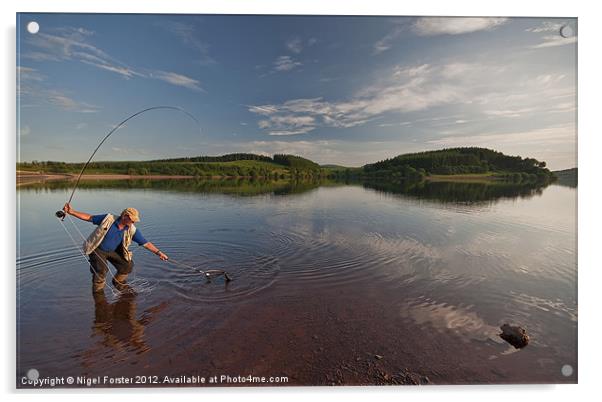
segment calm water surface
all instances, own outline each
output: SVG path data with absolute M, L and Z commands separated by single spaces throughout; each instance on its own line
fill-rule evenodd
M 227 284 L 220 277 L 208 284 L 201 275 L 186 267 L 165 263 L 144 249 L 133 246 L 135 266 L 131 279 L 134 292 L 119 294 L 107 288 L 104 295 L 93 296 L 87 264 L 67 233 L 81 243 L 80 231 L 86 236 L 94 227 L 88 222 L 65 220 L 66 233 L 53 214 L 69 198 L 70 184 L 50 183 L 19 188 L 17 284 L 17 377 L 34 367 L 42 376 L 95 375 L 234 375 L 289 376 L 290 385 L 387 383 L 387 376 L 411 372 L 437 383 L 486 383 L 577 382 L 577 310 L 576 189 L 554 185 L 539 190 L 443 183 L 405 189 L 390 185 L 240 185 L 170 181 L 158 183 L 96 183 L 77 190 L 72 206 L 92 214 L 120 211 L 132 205 L 141 211 L 142 222 L 138 226 L 144 236 L 174 259 L 202 269 L 226 269 L 235 280 Z M 532 341 L 525 349 L 517 350 L 498 338 L 499 326 L 505 322 L 526 326 Z M 567 364 L 575 369 L 570 377 L 563 376 L 560 369 Z

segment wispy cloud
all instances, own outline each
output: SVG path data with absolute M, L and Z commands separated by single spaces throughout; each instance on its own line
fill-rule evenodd
M 280 72 L 285 71 L 290 71 L 296 68 L 297 67 L 302 65 L 302 63 L 293 59 L 292 57 L 288 56 L 280 56 L 273 62 L 274 70 Z
M 537 33 L 546 32 L 554 32 L 559 33 L 561 28 L 564 24 L 557 22 L 545 21 L 535 27 L 528 28 L 524 31 Z
M 553 47 L 573 44 L 577 42 L 577 37 L 573 36 L 568 38 L 565 38 L 558 34 L 559 35 L 547 35 L 542 37 L 543 42 L 532 46 L 530 47 L 534 49 Z
M 78 61 L 104 70 L 113 72 L 118 74 L 125 78 L 130 78 L 140 74 L 124 63 L 112 57 L 106 52 L 90 43 L 89 39 L 94 33 L 83 28 L 64 27 L 52 30 L 47 33 L 40 33 L 27 37 L 28 44 L 37 50 L 29 53 L 25 53 L 22 57 L 37 60 L 62 61 L 69 60 Z
M 28 81 L 34 81 L 41 82 L 45 80 L 45 76 L 37 70 L 33 68 L 21 66 L 17 66 L 17 77 L 19 81 L 27 82 Z
M 149 77 L 158 79 L 164 81 L 173 85 L 185 87 L 192 90 L 199 91 L 203 91 L 205 90 L 199 86 L 200 82 L 192 78 L 179 74 L 172 72 L 156 71 L 151 73 Z
M 564 82 L 565 74 L 538 74 L 517 79 L 512 65 L 459 62 L 450 62 L 446 64 L 399 65 L 391 68 L 387 74 L 381 74 L 375 82 L 361 89 L 348 99 L 340 100 L 328 100 L 323 97 L 292 99 L 282 103 L 251 105 L 247 107 L 248 111 L 261 117 L 257 126 L 270 135 L 294 135 L 305 134 L 322 127 L 339 128 L 349 128 L 362 125 L 391 113 L 400 115 L 434 109 L 445 105 L 462 108 L 463 112 L 440 122 L 439 126 L 464 126 L 477 121 L 494 125 L 497 119 L 519 118 L 525 115 L 569 112 L 575 103 L 569 100 L 562 108 L 555 107 L 558 98 L 569 96 L 575 91 L 570 82 Z M 444 120 L 440 115 L 427 119 L 433 121 Z M 381 123 L 382 128 L 393 124 Z M 413 123 L 421 121 L 412 119 Z
M 577 42 L 577 37 L 574 33 L 571 25 L 565 22 L 549 21 L 543 21 L 537 26 L 525 29 L 528 32 L 543 34 L 546 34 L 540 37 L 541 41 L 540 43 L 530 46 L 531 49 L 537 49 L 561 46 L 573 44 Z M 565 32 L 570 34 L 566 36 Z
M 390 32 L 384 37 L 375 43 L 373 47 L 373 54 L 379 54 L 384 52 L 390 49 L 395 41 L 404 31 L 405 27 L 398 25 Z
M 462 87 L 445 83 L 435 79 L 443 69 L 427 65 L 399 67 L 393 69 L 389 77 L 361 90 L 351 99 L 344 101 L 327 101 L 322 98 L 298 99 L 290 100 L 280 104 L 253 105 L 247 109 L 251 112 L 268 118 L 259 122 L 259 128 L 268 129 L 271 135 L 287 133 L 302 134 L 313 130 L 319 126 L 342 128 L 349 128 L 363 124 L 387 112 L 406 112 L 422 110 L 437 105 L 453 102 L 461 102 L 465 91 Z
M 263 129 L 269 129 L 269 135 L 276 136 L 280 136 L 304 134 L 312 131 L 315 127 L 315 118 L 311 116 L 278 115 L 274 115 L 269 118 L 258 122 L 258 126 Z
M 488 134 L 483 134 L 468 136 L 450 136 L 428 141 L 430 144 L 447 147 L 472 145 L 477 146 L 497 147 L 501 148 L 508 145 L 516 147 L 543 144 L 574 143 L 576 135 L 574 126 L 570 125 L 562 125 L 523 131 L 503 132 L 495 132 Z
M 216 60 L 209 54 L 210 45 L 201 39 L 201 36 L 193 25 L 177 21 L 160 21 L 162 22 L 156 25 L 159 26 L 177 37 L 187 46 L 191 47 L 196 51 L 198 59 L 195 61 L 199 64 L 206 65 L 216 64 Z
M 76 61 L 106 71 L 116 74 L 126 79 L 137 77 L 158 79 L 171 84 L 197 91 L 203 91 L 198 80 L 175 72 L 137 68 L 133 68 L 111 56 L 107 52 L 92 44 L 90 40 L 94 32 L 81 28 L 64 27 L 55 29 L 47 33 L 39 33 L 30 37 L 27 42 L 38 51 L 26 53 L 22 57 L 38 61 L 44 60 L 53 61 Z M 204 45 L 193 37 L 192 32 L 187 29 L 185 24 L 167 25 L 166 26 L 181 37 L 186 39 L 200 51 L 204 51 Z
M 492 17 L 485 18 L 481 17 L 420 17 L 414 23 L 412 28 L 415 33 L 422 36 L 446 35 L 455 35 L 494 29 L 507 22 L 508 18 Z
M 50 88 L 47 85 L 45 76 L 41 74 L 35 69 L 18 65 L 17 70 L 18 83 L 17 84 L 17 92 L 20 97 L 30 102 L 30 106 L 50 105 L 66 111 L 85 113 L 93 113 L 98 111 L 99 107 L 86 102 L 76 100 L 64 91 Z
M 68 111 L 83 113 L 93 113 L 98 112 L 99 108 L 91 104 L 84 102 L 78 101 L 57 90 L 49 90 L 42 94 L 45 96 L 47 102 L 63 110 Z
M 296 54 L 300 54 L 303 49 L 303 43 L 302 39 L 298 38 L 294 38 L 286 42 L 286 45 L 287 49 Z

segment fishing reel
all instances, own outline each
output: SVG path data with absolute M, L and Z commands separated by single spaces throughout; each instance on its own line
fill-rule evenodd
M 66 216 L 65 212 L 61 210 L 57 211 L 56 210 L 55 216 L 63 221 Z

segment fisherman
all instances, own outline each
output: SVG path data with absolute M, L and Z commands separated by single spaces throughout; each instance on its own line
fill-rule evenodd
M 111 214 L 92 215 L 74 210 L 68 202 L 63 207 L 64 212 L 85 221 L 91 222 L 98 226 L 90 235 L 83 245 L 84 253 L 89 256 L 93 283 L 93 292 L 100 292 L 104 289 L 108 268 L 107 261 L 111 262 L 117 270 L 112 282 L 117 289 L 124 288 L 128 275 L 132 270 L 134 265 L 132 257 L 132 252 L 128 250 L 132 240 L 157 255 L 162 260 L 168 260 L 168 256 L 162 252 L 150 242 L 145 239 L 140 231 L 133 224 L 140 221 L 139 212 L 134 208 L 127 208 L 123 210 L 120 216 L 116 218 Z

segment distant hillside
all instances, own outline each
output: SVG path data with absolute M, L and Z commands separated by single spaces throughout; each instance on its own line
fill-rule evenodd
M 557 171 L 553 171 L 553 173 L 557 178 L 557 183 L 563 185 L 571 187 L 577 187 L 578 183 L 578 168 L 573 168 Z
M 471 147 L 472 148 L 454 148 L 416 153 L 405 154 L 357 168 L 351 168 L 335 165 L 320 165 L 310 160 L 297 155 L 277 154 L 272 157 L 248 153 L 235 153 L 218 156 L 203 156 L 176 158 L 146 161 L 102 161 L 89 163 L 86 174 L 123 174 L 133 176 L 166 175 L 171 176 L 217 177 L 286 178 L 308 178 L 325 177 L 348 180 L 352 179 L 371 180 L 421 180 L 428 176 L 433 180 L 443 176 L 450 176 L 449 179 L 462 180 L 469 176 L 482 176 L 482 180 L 499 179 L 515 182 L 549 181 L 556 177 L 546 168 L 546 163 L 532 158 L 523 158 L 519 156 L 509 156 L 491 149 Z M 17 163 L 17 170 L 23 173 L 37 173 L 42 174 L 53 173 L 77 175 L 85 164 L 48 161 L 44 162 L 33 161 Z
M 145 176 L 152 175 L 167 175 L 174 176 L 178 175 L 202 177 L 216 176 L 223 177 L 301 178 L 317 177 L 326 174 L 317 163 L 299 156 L 279 154 L 273 157 L 246 153 L 235 153 L 219 156 L 199 156 L 146 161 L 102 161 L 89 163 L 85 174 L 121 174 Z M 70 163 L 49 161 L 43 162 L 34 161 L 29 163 L 25 162 L 17 164 L 17 170 L 25 172 L 73 174 L 78 174 L 84 165 L 83 163 Z
M 465 148 L 452 148 L 440 150 L 405 154 L 364 166 L 364 172 L 367 176 L 376 177 L 418 178 L 428 175 L 444 175 L 486 173 L 499 178 L 509 179 L 513 181 L 540 180 L 550 180 L 554 177 L 546 167 L 546 163 L 532 158 L 523 158 L 519 156 L 509 156 L 497 151 L 485 148 L 467 147 Z
M 308 159 L 298 156 L 282 154 L 275 154 L 273 158 L 274 163 L 289 167 L 293 169 L 310 170 L 319 170 L 320 166 L 316 163 Z

